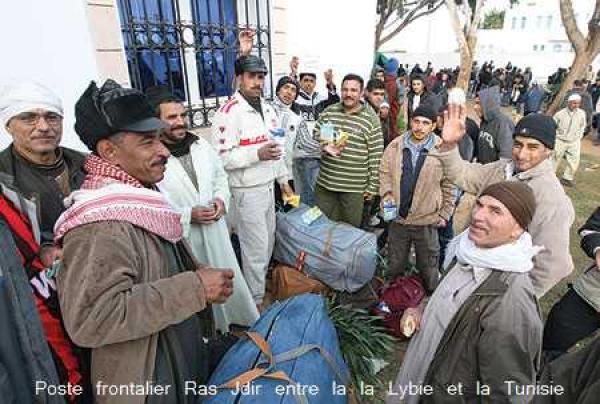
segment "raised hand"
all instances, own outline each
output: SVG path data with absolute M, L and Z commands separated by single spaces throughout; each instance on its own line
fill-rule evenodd
M 463 137 L 466 131 L 466 120 L 467 112 L 466 105 L 462 104 L 449 104 L 447 111 L 444 111 L 444 123 L 442 131 L 442 138 L 444 142 L 449 145 L 456 145 Z
M 324 75 L 326 82 L 328 85 L 333 84 L 333 73 L 332 69 L 329 69 L 324 72 Z
M 250 54 L 256 34 L 256 30 L 251 28 L 245 28 L 240 31 L 238 36 L 239 46 L 239 50 L 240 56 Z
M 299 59 L 297 56 L 293 56 L 290 62 L 290 76 L 293 77 L 297 77 L 298 73 L 299 63 Z

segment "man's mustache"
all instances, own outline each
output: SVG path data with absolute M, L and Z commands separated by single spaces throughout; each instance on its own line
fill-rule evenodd
M 163 166 L 167 164 L 168 159 L 164 158 L 161 158 L 155 162 L 151 164 L 152 167 L 159 166 Z

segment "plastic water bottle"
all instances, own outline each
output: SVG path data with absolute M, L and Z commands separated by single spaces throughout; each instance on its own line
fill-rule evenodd
M 389 222 L 397 218 L 397 207 L 395 203 L 392 199 L 388 199 L 390 200 L 385 200 L 383 204 L 383 218 L 385 222 Z
M 285 141 L 286 143 L 285 134 L 285 129 L 280 127 L 278 127 L 270 130 L 270 132 L 271 138 L 281 146 L 282 154 L 282 158 L 285 154 Z

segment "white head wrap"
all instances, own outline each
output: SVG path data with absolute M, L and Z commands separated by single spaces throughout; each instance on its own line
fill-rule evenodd
M 581 101 L 581 99 L 582 99 L 580 95 L 576 93 L 574 93 L 570 95 L 567 100 L 568 102 L 577 101 Z
M 43 85 L 30 81 L 4 85 L 0 89 L 0 124 L 5 127 L 9 120 L 13 117 L 21 113 L 35 109 L 42 109 L 59 114 L 63 117 L 63 110 L 62 103 L 59 97 Z

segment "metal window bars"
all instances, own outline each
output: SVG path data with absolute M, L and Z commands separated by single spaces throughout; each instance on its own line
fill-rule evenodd
M 185 101 L 192 127 L 208 127 L 216 110 L 234 93 L 233 85 L 234 77 L 233 67 L 238 50 L 238 35 L 241 29 L 250 28 L 256 30 L 255 44 L 252 52 L 263 58 L 269 67 L 267 92 L 273 87 L 270 21 L 270 0 L 118 0 L 119 10 L 130 79 L 133 87 L 144 91 L 153 85 L 166 85 L 179 97 Z M 190 1 L 190 7 L 186 7 L 185 1 Z

